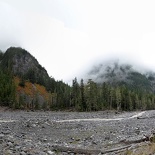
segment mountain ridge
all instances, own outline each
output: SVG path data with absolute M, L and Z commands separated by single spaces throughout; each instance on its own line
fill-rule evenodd
M 3 57 L 1 61 L 1 65 L 3 68 L 4 70 L 5 68 L 7 69 L 9 68 L 13 73 L 15 76 L 24 77 L 25 79 L 29 79 L 33 84 L 35 82 L 41 84 L 45 86 L 45 82 L 49 77 L 48 73 L 47 72 L 39 63 L 36 58 L 29 53 L 29 52 L 24 49 L 17 47 L 19 48 L 13 47 L 11 47 L 7 49 L 3 56 Z M 42 79 L 44 79 L 44 81 L 38 81 Z
M 135 88 L 142 89 L 147 92 L 147 91 L 155 93 L 155 86 L 154 88 L 155 81 L 155 73 L 153 72 L 146 71 L 142 73 L 137 70 L 139 69 L 134 69 L 132 65 L 128 64 L 121 64 L 118 62 L 114 62 L 105 65 L 101 64 L 98 65 L 93 67 L 89 72 L 88 74 L 89 78 L 93 79 L 95 82 L 100 83 L 106 82 L 114 86 L 122 85 L 126 85 L 128 88 L 132 89 L 132 86 L 135 90 Z

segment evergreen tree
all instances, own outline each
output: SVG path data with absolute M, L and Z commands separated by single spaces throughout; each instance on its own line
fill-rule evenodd
M 81 106 L 80 106 L 82 111 L 86 111 L 87 108 L 85 96 L 84 84 L 83 79 L 81 79 L 80 88 L 80 97 L 81 101 L 79 102 L 81 102 Z
M 77 79 L 76 77 L 73 81 L 72 88 L 72 93 L 71 106 L 75 107 L 76 110 L 81 110 L 82 108 L 81 109 L 81 105 L 80 101 L 81 103 L 80 98 L 80 87 L 77 81 Z
M 121 96 L 121 92 L 119 87 L 117 87 L 115 92 L 116 96 L 115 101 L 116 99 L 116 104 L 118 112 L 120 109 L 121 111 L 121 99 L 122 101 Z
M 141 97 L 140 107 L 138 107 L 142 110 L 145 110 L 147 105 L 146 104 L 146 97 L 147 96 L 143 95 Z
M 109 107 L 109 89 L 110 89 L 108 85 L 107 83 L 106 85 L 105 81 L 102 85 L 101 92 L 101 98 L 102 108 L 108 109 Z
M 89 79 L 86 86 L 86 91 L 85 89 L 86 93 L 85 92 L 86 96 L 86 101 L 87 107 L 87 111 L 98 110 L 98 102 L 97 104 L 98 98 L 98 89 L 97 84 L 93 81 L 91 80 L 93 79 Z
M 109 95 L 110 99 L 109 108 L 111 111 L 112 107 L 114 107 L 113 105 L 114 99 L 114 88 L 112 86 L 110 89 L 110 94 Z
M 135 107 L 136 110 L 140 109 L 140 102 L 139 98 L 137 94 L 136 93 L 134 99 Z
M 35 98 L 34 105 L 36 110 L 39 110 L 40 109 L 39 98 L 39 94 L 37 93 L 36 92 L 35 96 L 34 100 Z M 45 106 L 44 105 L 44 107 L 45 107 Z
M 15 83 L 14 83 L 12 74 L 9 71 L 3 72 L 1 69 L 0 74 L 0 82 L 1 80 L 0 85 L 0 105 L 13 107 L 13 105 L 16 101 Z
M 133 109 L 132 96 L 130 90 L 128 93 L 128 99 L 127 97 L 128 101 L 128 110 L 132 111 Z

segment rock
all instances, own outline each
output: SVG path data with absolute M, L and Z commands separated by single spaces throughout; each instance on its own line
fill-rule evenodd
M 4 135 L 9 134 L 12 132 L 9 130 L 5 130 L 1 132 L 3 133 L 1 134 L 6 134 Z
M 140 129 L 137 127 L 136 126 L 135 132 L 138 136 L 140 133 Z
M 4 134 L 0 134 L 0 139 L 4 137 L 5 135 Z
M 43 142 L 47 142 L 47 139 L 45 138 L 44 137 Z
M 155 143 L 155 135 L 154 134 L 150 134 L 152 135 L 149 137 L 150 142 L 151 142 Z
M 3 144 L 4 140 L 2 139 L 0 139 L 0 144 Z
M 48 155 L 56 155 L 55 152 L 49 151 L 47 151 Z
M 4 153 L 4 155 L 12 155 L 14 153 L 10 150 L 6 150 Z
M 97 145 L 97 142 L 96 141 L 92 141 L 92 144 Z
M 8 141 L 7 146 L 12 147 L 13 147 L 13 145 L 10 141 L 9 143 Z
M 110 136 L 108 134 L 106 137 L 105 135 L 105 140 L 110 140 Z
M 49 155 L 45 152 L 39 152 L 38 155 Z
M 16 146 L 15 147 L 16 150 L 20 150 L 21 148 L 22 147 L 18 145 Z
M 42 125 L 42 128 L 45 128 L 45 125 Z
M 36 127 L 36 124 L 32 124 L 32 127 Z
M 63 155 L 68 155 L 68 153 L 66 152 L 62 152 Z
M 19 155 L 28 155 L 23 151 L 19 153 L 21 154 Z

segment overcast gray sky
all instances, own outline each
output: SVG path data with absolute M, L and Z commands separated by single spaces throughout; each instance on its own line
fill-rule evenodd
M 62 79 L 67 82 L 84 71 L 92 64 L 108 58 L 116 59 L 120 59 L 125 62 L 133 62 L 154 70 L 155 72 L 155 4 L 155 0 L 0 0 L 0 49 L 5 51 L 9 46 L 19 46 L 27 50 L 38 59 L 42 66 L 46 68 L 50 76 L 60 80 Z

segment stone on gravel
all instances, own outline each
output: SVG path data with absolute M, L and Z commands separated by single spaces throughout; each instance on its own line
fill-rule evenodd
M 10 141 L 9 143 L 8 141 L 7 146 L 12 147 L 13 147 L 13 145 Z
M 48 155 L 55 155 L 55 152 L 49 151 L 47 151 Z
M 27 154 L 23 151 L 19 153 L 21 154 L 19 155 L 25 155 Z

